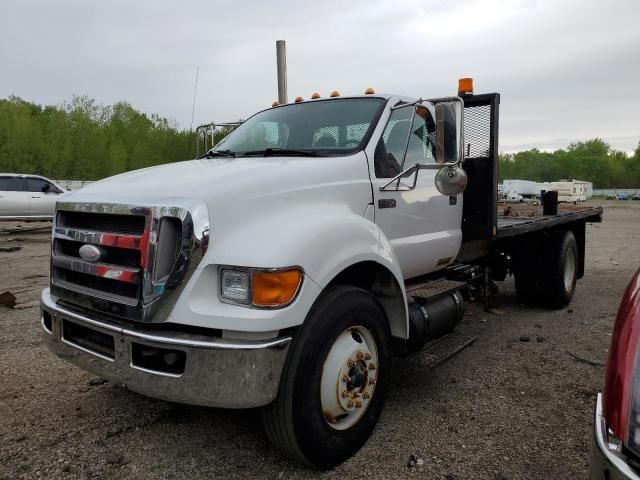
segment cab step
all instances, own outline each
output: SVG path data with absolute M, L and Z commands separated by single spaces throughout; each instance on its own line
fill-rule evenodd
M 448 360 L 466 348 L 472 345 L 479 338 L 458 332 L 454 332 L 438 339 L 427 343 L 422 350 L 409 357 L 418 361 L 420 365 L 429 368 L 434 368 Z
M 437 297 L 444 294 L 458 290 L 462 290 L 467 287 L 467 283 L 459 281 L 451 280 L 443 278 L 420 284 L 415 285 L 406 285 L 407 295 L 415 298 L 419 298 L 427 300 Z

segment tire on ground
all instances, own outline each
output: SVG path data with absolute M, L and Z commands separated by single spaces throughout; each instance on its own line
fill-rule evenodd
M 569 304 L 575 291 L 577 276 L 579 257 L 577 243 L 573 233 L 569 231 L 562 230 L 552 233 L 545 244 L 543 264 L 544 272 L 540 282 L 541 296 L 544 303 L 553 308 L 563 308 Z
M 391 356 L 389 327 L 384 312 L 372 294 L 365 290 L 346 286 L 336 286 L 324 293 L 313 308 L 302 327 L 294 337 L 283 372 L 276 401 L 262 409 L 262 419 L 268 437 L 273 445 L 287 456 L 311 466 L 324 469 L 333 468 L 353 455 L 367 441 L 375 426 L 383 407 L 391 369 Z M 320 383 L 325 360 L 336 339 L 348 329 L 357 326 L 363 327 L 369 330 L 375 340 L 378 356 L 375 388 L 365 411 L 355 424 L 344 430 L 337 430 L 330 426 L 323 413 L 321 405 Z

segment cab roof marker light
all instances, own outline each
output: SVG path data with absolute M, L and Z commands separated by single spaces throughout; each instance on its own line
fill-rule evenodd
M 303 101 L 304 100 L 303 97 L 299 96 L 298 95 L 295 99 L 295 103 L 299 103 Z
M 375 90 L 371 87 L 369 87 L 365 90 L 364 94 L 367 95 L 375 94 Z
M 277 101 L 273 101 L 271 106 L 274 107 L 276 107 L 280 105 L 280 103 L 276 100 Z
M 340 94 L 337 90 L 333 90 L 330 95 L 331 98 L 339 97 L 340 95 Z
M 315 92 L 311 95 L 311 99 L 317 99 L 321 98 L 321 97 L 320 93 L 316 92 Z

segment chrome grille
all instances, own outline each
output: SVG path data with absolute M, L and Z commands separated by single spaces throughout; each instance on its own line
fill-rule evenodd
M 53 291 L 63 299 L 77 305 L 132 320 L 141 320 L 143 311 L 144 271 L 148 263 L 150 236 L 153 221 L 152 210 L 142 208 L 127 208 L 128 213 L 110 213 L 115 207 L 103 204 L 100 209 L 97 205 L 91 211 L 57 210 L 52 242 L 51 281 Z M 89 261 L 82 258 L 79 253 L 80 247 L 87 244 L 97 246 L 102 254 L 97 261 Z
M 200 201 L 189 199 L 174 199 L 175 203 L 146 206 L 123 204 L 68 202 L 58 202 L 54 224 L 51 257 L 51 293 L 68 307 L 87 309 L 105 314 L 112 320 L 122 319 L 130 321 L 151 322 L 165 322 L 186 283 L 192 275 L 207 249 L 209 232 L 209 218 L 206 206 Z M 80 255 L 79 249 L 87 244 L 97 247 L 100 256 L 88 260 Z M 85 248 L 85 253 L 96 253 L 96 249 Z

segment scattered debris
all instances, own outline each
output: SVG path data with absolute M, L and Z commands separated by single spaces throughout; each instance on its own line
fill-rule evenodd
M 572 357 L 578 361 L 587 364 L 587 365 L 604 367 L 605 366 L 602 362 L 586 359 L 575 354 L 570 351 L 565 351 Z
M 411 454 L 408 459 L 407 466 L 409 468 L 416 468 L 417 466 L 421 466 L 425 463 L 423 459 L 418 457 L 414 454 Z
M 0 234 L 5 234 L 12 235 L 18 233 L 40 233 L 51 232 L 51 225 L 45 226 L 41 226 L 41 225 L 33 227 L 22 227 L 18 224 L 17 228 L 1 229 Z
M 613 260 L 610 262 L 614 265 L 619 265 L 619 263 L 617 261 Z
M 40 306 L 40 301 L 38 300 L 34 300 L 28 302 L 22 303 L 18 303 L 12 307 L 15 309 L 24 309 L 35 308 Z
M 519 340 L 522 342 L 528 342 L 530 341 L 530 337 L 526 335 L 521 335 L 523 336 L 520 336 Z
M 16 303 L 16 298 L 14 294 L 10 291 L 6 291 L 1 294 L 0 295 L 0 305 L 3 305 L 11 308 L 15 307 Z
M 108 381 L 105 379 L 99 377 L 95 377 L 91 379 L 90 379 L 88 383 L 91 386 L 96 386 L 106 384 Z
M 9 247 L 0 247 L 0 252 L 4 253 L 8 253 L 18 251 L 22 249 L 22 247 L 16 246 L 11 246 Z
M 491 307 L 485 311 L 497 315 L 503 315 L 505 312 L 502 310 L 498 308 L 495 307 Z
M 536 328 L 542 328 L 542 325 L 537 323 L 535 325 Z
M 567 313 L 571 314 L 572 312 L 573 314 L 573 309 L 569 308 L 567 311 Z
M 108 464 L 117 465 L 124 465 L 129 462 L 123 457 L 125 456 L 122 455 L 113 453 L 109 453 L 105 455 L 105 460 Z
M 542 343 L 544 341 L 544 337 L 540 336 L 538 336 L 537 335 L 536 340 L 538 343 Z

